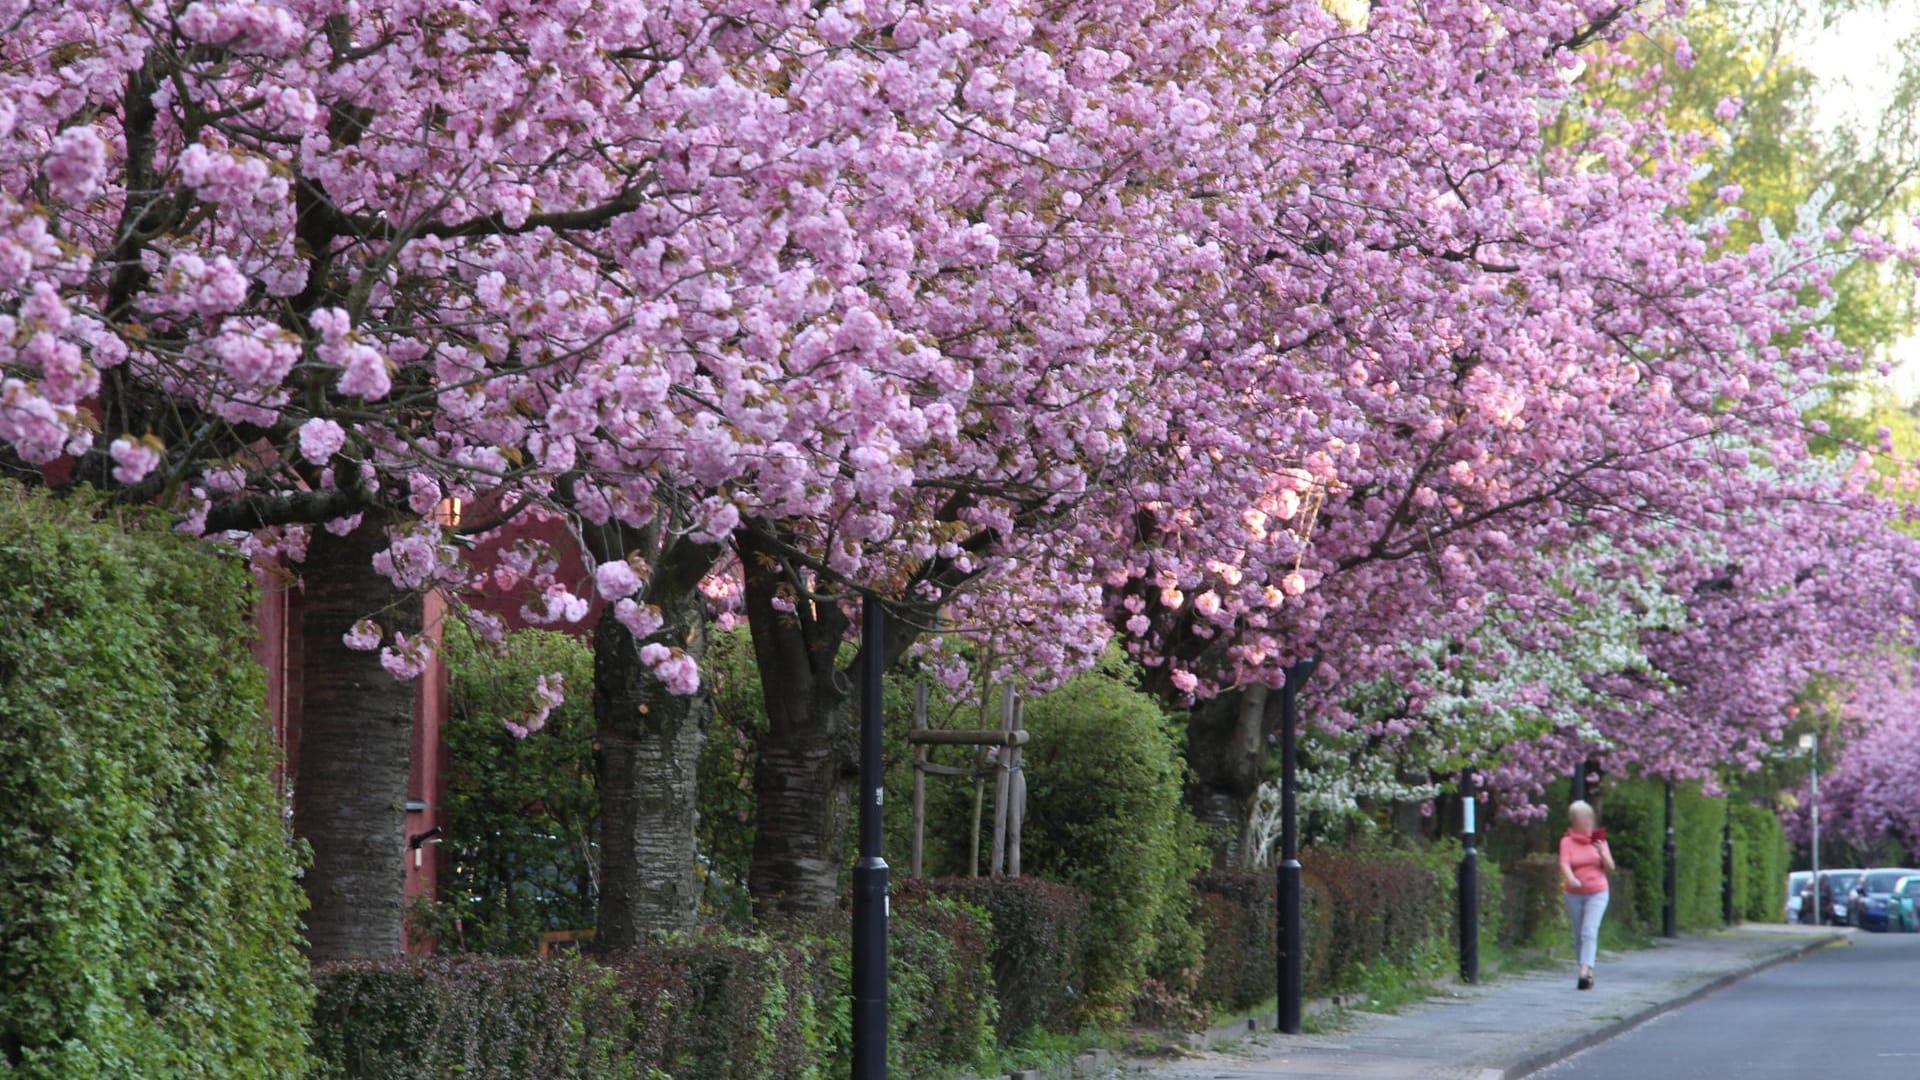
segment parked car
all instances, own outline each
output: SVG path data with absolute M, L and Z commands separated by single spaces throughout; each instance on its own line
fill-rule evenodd
M 1871 931 L 1885 931 L 1893 928 L 1893 894 L 1904 879 L 1920 872 L 1906 868 L 1875 868 L 1864 873 L 1853 883 L 1847 894 L 1847 922 L 1858 928 Z
M 1803 893 L 1811 876 L 1811 871 L 1796 871 L 1788 875 L 1786 894 L 1786 921 L 1790 923 L 1798 923 L 1802 921 Z
M 1920 932 L 1920 873 L 1901 878 L 1895 885 L 1890 904 L 1890 915 L 1891 929 L 1906 933 Z
M 1810 909 L 1818 913 L 1818 923 L 1825 925 L 1847 925 L 1849 916 L 1848 895 L 1853 886 L 1866 871 L 1859 869 L 1821 870 L 1818 881 L 1819 901 Z M 1804 898 L 1811 895 L 1815 883 L 1810 881 L 1803 895 L 1803 921 L 1812 922 L 1816 920 L 1807 917 L 1808 908 Z

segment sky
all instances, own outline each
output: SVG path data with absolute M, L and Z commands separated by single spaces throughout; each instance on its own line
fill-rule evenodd
M 1868 125 L 1894 84 L 1898 73 L 1894 43 L 1920 30 L 1920 0 L 1897 0 L 1888 11 L 1860 12 L 1838 19 L 1832 26 L 1794 45 L 1793 54 L 1823 82 L 1818 102 L 1818 122 L 1825 127 Z M 1920 330 L 1893 347 L 1891 386 L 1902 399 L 1911 403 L 1920 400 Z

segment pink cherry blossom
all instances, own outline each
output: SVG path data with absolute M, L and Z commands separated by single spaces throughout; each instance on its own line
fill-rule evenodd
M 316 418 L 304 422 L 298 430 L 299 450 L 303 459 L 314 464 L 326 464 L 344 447 L 347 432 L 336 422 L 330 419 Z
M 384 636 L 378 624 L 369 619 L 361 619 L 356 622 L 343 637 L 343 643 L 350 649 L 358 651 L 371 651 L 381 646 Z
M 623 559 L 603 563 L 596 569 L 595 576 L 596 589 L 602 598 L 609 601 L 615 601 L 630 597 L 642 587 L 642 580 L 631 564 Z
M 80 203 L 88 200 L 98 193 L 108 176 L 109 152 L 107 142 L 93 125 L 66 128 L 53 138 L 45 169 L 46 179 L 55 197 L 65 201 Z
M 114 463 L 113 476 L 115 481 L 124 484 L 135 484 L 146 478 L 161 462 L 161 453 L 147 441 L 122 437 L 114 441 L 110 447 L 110 455 Z

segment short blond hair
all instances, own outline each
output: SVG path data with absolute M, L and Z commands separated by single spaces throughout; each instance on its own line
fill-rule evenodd
M 1597 823 L 1597 814 L 1593 806 L 1584 800 L 1575 800 L 1568 805 L 1568 817 L 1570 823 L 1580 815 L 1584 815 L 1590 823 Z

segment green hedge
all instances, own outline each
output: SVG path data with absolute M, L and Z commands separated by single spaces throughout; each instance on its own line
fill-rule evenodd
M 1557 853 L 1532 853 L 1507 866 L 1505 873 L 1506 886 L 1502 899 L 1504 925 L 1501 939 L 1503 943 L 1534 947 L 1556 947 L 1566 943 L 1568 930 L 1563 900 L 1563 878 L 1559 868 Z
M 1399 968 L 1412 975 L 1437 975 L 1451 969 L 1458 948 L 1457 887 L 1458 847 L 1445 845 L 1421 851 L 1387 849 L 1353 854 L 1313 849 L 1303 853 L 1304 990 L 1309 997 L 1350 991 L 1384 968 Z M 1206 945 L 1194 996 L 1203 1005 L 1218 1012 L 1240 1012 L 1273 998 L 1275 985 L 1275 877 L 1273 869 L 1202 874 L 1195 879 L 1196 911 Z M 1481 947 L 1486 952 L 1502 938 L 1505 880 L 1498 866 L 1485 859 L 1480 864 Z
M 926 892 L 962 900 L 983 910 L 991 920 L 991 964 L 998 1009 L 997 1033 L 1001 1044 L 1012 1045 L 1037 1032 L 1067 1032 L 1076 1029 L 1079 1003 L 1084 990 L 1089 904 L 1087 897 L 1073 888 L 1033 877 L 1003 878 L 948 878 L 902 882 L 895 894 L 903 898 Z
M 1778 816 L 1768 809 L 1743 803 L 1734 803 L 1733 810 L 1735 856 L 1734 869 L 1736 914 L 1742 919 L 1759 922 L 1778 922 L 1784 918 L 1786 899 L 1786 880 L 1789 870 L 1789 847 Z
M 1204 1006 L 1222 1012 L 1236 1012 L 1254 1007 L 1276 994 L 1276 882 L 1272 869 L 1255 871 L 1206 873 L 1196 878 L 1194 910 L 1206 944 L 1194 996 Z
M 1653 930 L 1660 928 L 1664 867 L 1664 783 L 1650 780 L 1629 780 L 1608 788 L 1599 805 L 1617 860 L 1630 883 L 1623 889 L 1616 883 L 1616 908 L 1622 897 L 1631 896 L 1631 909 L 1621 912 L 1639 926 Z M 1681 930 L 1700 930 L 1722 926 L 1722 842 L 1730 800 L 1703 796 L 1697 783 L 1677 785 L 1675 802 L 1677 922 Z M 1788 854 L 1785 838 L 1776 818 L 1768 811 L 1733 801 L 1732 806 L 1736 851 L 1736 911 L 1746 919 L 1780 921 L 1784 907 L 1784 883 Z
M 0 484 L 0 807 L 0 1075 L 38 1078 L 298 1075 L 304 1066 L 303 1027 L 310 1001 L 299 945 L 297 858 L 281 822 L 261 671 L 246 659 L 253 635 L 246 615 L 250 584 L 244 565 L 174 536 L 160 516 L 107 511 L 89 495 L 60 500 Z
M 846 1075 L 850 1042 L 849 958 L 844 918 L 771 937 L 700 940 L 593 959 L 466 958 L 343 964 L 318 970 L 313 1043 L 318 1077 L 339 1080 L 819 1080 Z M 991 1057 L 995 1017 L 984 912 L 952 899 L 903 896 L 891 925 L 890 1064 L 895 1075 L 938 1078 Z
M 622 972 L 577 959 L 548 962 L 470 957 L 425 960 L 358 962 L 324 966 L 314 972 L 318 991 L 313 1020 L 314 1077 L 389 1080 L 455 1076 L 476 1080 L 599 1076 L 614 1080 L 636 1077 L 629 1024 L 632 988 L 620 985 Z M 684 978 L 690 963 L 674 969 Z

